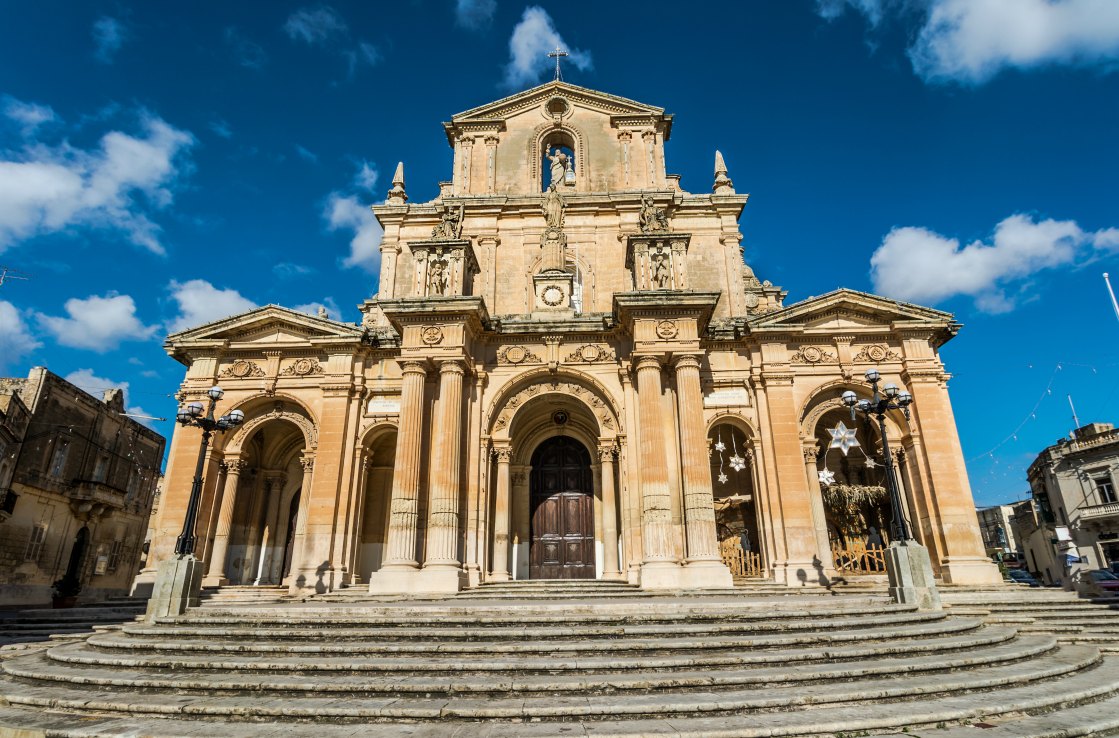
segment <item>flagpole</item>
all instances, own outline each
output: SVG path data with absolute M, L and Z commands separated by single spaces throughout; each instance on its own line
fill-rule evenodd
M 1116 296 L 1109 280 L 1108 273 L 1103 273 L 1103 277 L 1106 284 L 1117 319 L 1119 319 L 1119 303 L 1116 299 Z

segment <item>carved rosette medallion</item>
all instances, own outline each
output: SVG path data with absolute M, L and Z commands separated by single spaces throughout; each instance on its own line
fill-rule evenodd
M 218 376 L 239 379 L 254 377 L 261 377 L 265 375 L 264 370 L 255 363 L 247 360 L 237 360 L 223 370 Z
M 751 292 L 747 292 L 744 297 L 744 303 L 747 309 L 754 310 L 760 305 L 760 299 L 757 293 Z
M 897 352 L 890 350 L 887 346 L 879 344 L 869 344 L 861 347 L 859 351 L 852 361 L 859 362 L 877 363 L 884 361 L 900 361 L 901 357 Z
M 581 362 L 584 363 L 591 363 L 612 361 L 616 358 L 613 350 L 608 347 L 594 344 L 584 344 L 576 349 L 566 356 L 565 361 L 569 363 Z
M 808 364 L 831 363 L 835 362 L 837 358 L 835 354 L 830 353 L 823 349 L 817 346 L 803 346 L 793 356 L 790 361 L 792 364 Z
M 659 337 L 667 340 L 675 338 L 678 334 L 678 328 L 674 320 L 662 320 L 657 325 L 656 332 Z
M 507 346 L 500 350 L 497 355 L 498 364 L 509 365 L 519 365 L 523 363 L 541 363 L 540 357 L 535 354 L 530 350 L 522 346 Z
M 555 307 L 563 304 L 565 297 L 563 289 L 555 285 L 550 285 L 543 289 L 541 295 L 541 299 L 546 306 Z
M 422 330 L 421 335 L 422 342 L 427 345 L 436 345 L 442 342 L 444 338 L 444 335 L 440 327 L 436 326 L 428 326 Z
M 299 377 L 323 374 L 323 369 L 319 362 L 311 358 L 301 358 L 288 365 L 281 373 L 281 375 L 288 376 L 299 376 Z

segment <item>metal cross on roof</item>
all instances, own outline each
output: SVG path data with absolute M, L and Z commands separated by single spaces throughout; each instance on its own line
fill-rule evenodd
M 546 55 L 550 58 L 554 58 L 556 66 L 555 71 L 555 81 L 562 81 L 560 62 L 561 64 L 561 58 L 569 56 L 568 52 L 557 46 L 555 50 Z

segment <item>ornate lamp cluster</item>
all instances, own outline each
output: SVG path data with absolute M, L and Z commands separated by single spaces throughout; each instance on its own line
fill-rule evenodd
M 209 399 L 208 408 L 200 402 L 192 402 L 180 408 L 175 420 L 184 427 L 193 426 L 203 429 L 194 479 L 182 531 L 176 540 L 175 555 L 193 555 L 196 541 L 195 529 L 203 482 L 203 473 L 207 446 L 211 437 L 214 432 L 223 432 L 239 426 L 244 421 L 244 413 L 237 408 L 215 420 L 214 413 L 216 403 L 224 396 L 224 392 L 219 386 L 213 386 L 206 393 Z
M 881 436 L 886 477 L 886 485 L 890 495 L 893 512 L 892 528 L 893 540 L 911 540 L 911 535 L 902 510 L 901 499 L 894 474 L 893 460 L 888 446 L 887 432 L 885 420 L 887 413 L 892 410 L 901 410 L 908 421 L 910 417 L 909 407 L 913 401 L 912 395 L 892 383 L 886 384 L 880 392 L 878 385 L 881 380 L 881 373 L 876 369 L 868 369 L 864 376 L 872 388 L 872 397 L 868 399 L 859 399 L 856 393 L 850 390 L 844 392 L 841 396 L 842 403 L 850 408 L 852 421 L 855 421 L 856 411 L 863 413 L 868 419 L 872 417 L 877 419 Z

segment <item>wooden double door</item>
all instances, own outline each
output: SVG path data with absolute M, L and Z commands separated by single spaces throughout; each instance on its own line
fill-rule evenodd
M 530 579 L 595 579 L 594 499 L 593 482 L 589 453 L 583 445 L 569 437 L 557 436 L 542 443 L 533 454 L 530 484 Z

